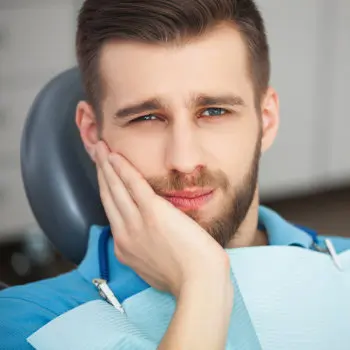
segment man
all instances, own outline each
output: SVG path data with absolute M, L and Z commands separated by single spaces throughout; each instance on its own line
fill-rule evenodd
M 96 165 L 102 201 L 111 226 L 109 242 L 113 247 L 108 257 L 110 268 L 110 289 L 122 302 L 127 292 L 113 287 L 118 277 L 113 270 L 118 263 L 128 266 L 152 287 L 171 293 L 178 300 L 175 313 L 159 349 L 224 349 L 234 297 L 229 260 L 223 248 L 231 248 L 270 245 L 297 245 L 310 249 L 312 241 L 308 234 L 300 230 L 294 230 L 276 214 L 264 208 L 260 208 L 257 181 L 260 155 L 272 145 L 277 132 L 279 121 L 278 95 L 269 85 L 269 54 L 263 21 L 253 0 L 86 0 L 80 12 L 77 35 L 77 55 L 88 99 L 77 106 L 76 121 L 85 147 Z M 57 278 L 6 290 L 0 294 L 0 349 L 30 348 L 26 338 L 59 315 L 100 296 L 91 280 L 98 275 L 97 247 L 100 231 L 90 241 L 87 256 L 77 270 Z M 343 241 L 339 240 L 336 247 L 339 251 Z

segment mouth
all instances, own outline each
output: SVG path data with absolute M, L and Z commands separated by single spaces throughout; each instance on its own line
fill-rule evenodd
M 177 208 L 184 211 L 198 210 L 210 200 L 213 196 L 214 190 L 210 189 L 205 190 L 203 189 L 199 190 L 193 189 L 194 190 L 189 190 L 169 192 L 164 194 L 163 197 L 171 203 Z

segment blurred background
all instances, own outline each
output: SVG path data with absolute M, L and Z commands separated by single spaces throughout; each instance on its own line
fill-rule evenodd
M 260 183 L 263 204 L 268 205 L 293 222 L 311 227 L 323 234 L 350 236 L 350 114 L 349 110 L 350 52 L 350 0 L 293 0 L 257 0 L 266 22 L 271 50 L 272 72 L 272 85 L 279 91 L 281 107 L 281 129 L 275 145 L 262 159 Z M 19 153 L 21 134 L 27 113 L 37 93 L 55 75 L 75 65 L 74 40 L 77 12 L 83 0 L 0 0 L 0 279 L 11 286 L 53 276 L 69 270 L 74 267 L 61 256 L 47 240 L 34 219 L 25 195 L 21 178 Z

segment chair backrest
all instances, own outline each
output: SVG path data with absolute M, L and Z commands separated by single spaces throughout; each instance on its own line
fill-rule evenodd
M 0 281 L 0 291 L 5 289 L 9 287 L 4 283 L 5 282 Z
M 75 114 L 77 103 L 84 98 L 84 94 L 79 69 L 73 68 L 57 76 L 44 87 L 35 100 L 29 113 L 23 132 L 21 146 L 21 166 L 24 185 L 28 199 L 34 215 L 40 227 L 57 249 L 67 258 L 75 263 L 79 263 L 83 257 L 86 251 L 89 229 L 92 224 L 106 225 L 107 220 L 100 200 L 94 164 L 89 158 L 81 141 L 78 129 L 75 124 Z

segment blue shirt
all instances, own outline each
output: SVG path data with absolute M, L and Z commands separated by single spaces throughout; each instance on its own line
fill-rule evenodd
M 81 264 L 73 271 L 57 277 L 21 286 L 12 287 L 0 292 L 0 349 L 33 349 L 25 340 L 34 332 L 58 316 L 82 304 L 92 300 L 100 299 L 100 295 L 91 280 L 100 276 L 99 263 L 98 243 L 102 228 L 94 225 L 91 229 L 87 253 Z M 264 228 L 267 234 L 270 245 L 296 245 L 310 250 L 313 241 L 312 235 L 289 223 L 274 212 L 261 206 L 259 212 L 259 226 Z M 132 270 L 118 262 L 114 254 L 112 237 L 107 244 L 110 280 L 109 286 L 121 302 L 126 298 L 139 292 L 148 287 Z M 331 237 L 332 242 L 337 252 L 341 252 L 350 248 L 350 239 L 338 237 Z M 320 246 L 324 245 L 324 237 L 318 237 Z

